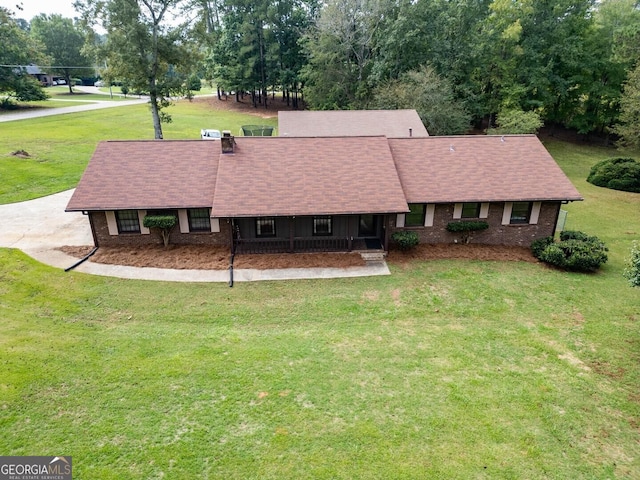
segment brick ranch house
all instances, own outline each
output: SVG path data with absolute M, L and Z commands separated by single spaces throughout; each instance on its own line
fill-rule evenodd
M 221 142 L 195 140 L 107 141 L 99 144 L 65 210 L 82 212 L 88 216 L 96 246 L 137 245 L 162 242 L 161 238 L 142 226 L 145 215 L 169 214 L 178 217 L 178 226 L 171 232 L 170 243 L 224 245 L 237 252 L 351 251 L 368 248 L 388 250 L 392 233 L 398 230 L 414 230 L 423 243 L 453 243 L 459 236 L 446 230 L 448 222 L 464 220 L 484 220 L 490 227 L 474 235 L 473 243 L 528 246 L 535 239 L 554 234 L 562 203 L 583 199 L 535 135 L 431 137 L 412 120 L 392 137 L 378 134 L 381 125 L 374 112 L 368 116 L 372 121 L 347 135 L 295 136 L 295 115 L 303 113 L 296 125 L 314 124 L 319 133 L 341 125 L 332 121 L 322 127 L 327 112 L 288 112 L 280 127 L 280 137 L 224 137 Z M 335 118 L 348 112 L 330 112 Z

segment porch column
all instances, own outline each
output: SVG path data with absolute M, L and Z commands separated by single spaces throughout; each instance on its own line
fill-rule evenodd
M 348 250 L 349 252 L 352 251 L 353 236 L 352 233 L 352 220 L 353 216 L 348 216 L 347 219 L 347 230 Z
M 388 251 L 389 240 L 390 220 L 392 216 L 390 215 L 386 215 L 384 216 L 383 227 L 383 231 L 384 229 L 383 236 L 384 236 L 383 241 L 383 247 L 384 251 Z
M 290 252 L 293 253 L 294 251 L 294 233 L 295 229 L 294 227 L 295 221 L 295 217 L 289 217 L 289 234 Z

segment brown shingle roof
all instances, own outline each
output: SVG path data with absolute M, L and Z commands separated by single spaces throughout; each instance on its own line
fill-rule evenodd
M 186 208 L 212 207 L 212 215 L 217 217 L 302 215 L 406 212 L 408 203 L 420 203 L 561 200 L 582 200 L 581 196 L 535 136 L 469 136 L 390 139 L 379 137 L 244 137 L 236 138 L 236 153 L 221 155 L 220 143 L 197 140 L 177 141 L 112 141 L 99 144 L 67 207 L 68 211 L 93 210 Z
M 408 209 L 386 137 L 310 138 L 260 137 L 240 137 L 236 139 L 235 153 L 221 156 L 211 216 L 224 217 L 263 216 L 404 212 Z
M 279 136 L 297 137 L 350 136 L 365 136 L 384 135 L 390 138 L 396 137 L 401 138 L 410 136 L 410 128 L 412 137 L 427 137 L 428 133 L 416 111 L 412 110 L 346 110 L 344 111 L 280 111 L 278 117 L 278 124 Z
M 424 139 L 390 139 L 389 142 L 408 203 L 466 202 L 560 200 L 582 200 L 579 193 L 535 135 L 516 136 L 471 136 L 431 137 Z
M 99 143 L 67 207 L 67 211 L 131 209 L 182 208 L 211 207 L 220 148 L 219 142 L 195 141 L 159 141 L 111 141 Z

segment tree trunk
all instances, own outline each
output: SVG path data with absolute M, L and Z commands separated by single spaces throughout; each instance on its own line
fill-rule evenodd
M 155 139 L 163 139 L 163 135 L 158 104 L 158 99 L 156 93 L 150 93 L 150 102 L 153 121 L 155 137 Z

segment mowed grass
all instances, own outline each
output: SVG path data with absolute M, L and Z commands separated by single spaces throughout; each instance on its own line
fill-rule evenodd
M 149 107 L 145 105 L 135 105 L 20 121 L 0 123 L 0 185 L 0 203 L 10 203 L 36 198 L 75 187 L 100 140 L 154 139 L 154 134 Z M 203 103 L 182 101 L 167 110 L 173 116 L 173 122 L 162 126 L 165 139 L 200 139 L 200 128 L 228 129 L 237 135 L 241 125 L 257 123 L 256 117 L 242 113 L 213 110 Z M 30 155 L 28 159 L 12 156 L 11 153 L 22 149 Z M 277 118 L 259 119 L 260 124 L 277 125 Z
M 6 455 L 49 454 L 53 451 L 73 455 L 77 478 L 570 478 L 638 478 L 638 296 L 615 276 L 591 277 L 548 270 L 537 265 L 444 261 L 394 268 L 392 277 L 342 280 L 217 285 L 152 283 L 93 277 L 46 268 L 17 252 L 3 250 L 0 259 L 3 265 L 0 405 L 2 409 L 0 448 Z
M 224 284 L 185 284 L 123 280 L 68 273 L 41 265 L 16 250 L 0 249 L 0 451 L 4 455 L 73 455 L 75 477 L 80 479 L 173 478 L 286 478 L 599 479 L 640 478 L 640 290 L 629 288 L 621 274 L 632 240 L 638 238 L 640 195 L 623 194 L 581 183 L 592 163 L 616 152 L 553 142 L 546 144 L 586 199 L 570 205 L 567 227 L 598 235 L 610 244 L 610 262 L 596 275 L 564 273 L 535 264 L 498 262 L 436 261 L 391 266 L 392 276 L 370 278 Z M 196 105 L 184 104 L 185 113 L 166 133 L 182 139 L 197 136 L 200 126 L 225 128 L 223 116 L 202 117 Z M 145 130 L 131 122 L 141 139 Z M 120 124 L 112 132 L 126 132 Z

